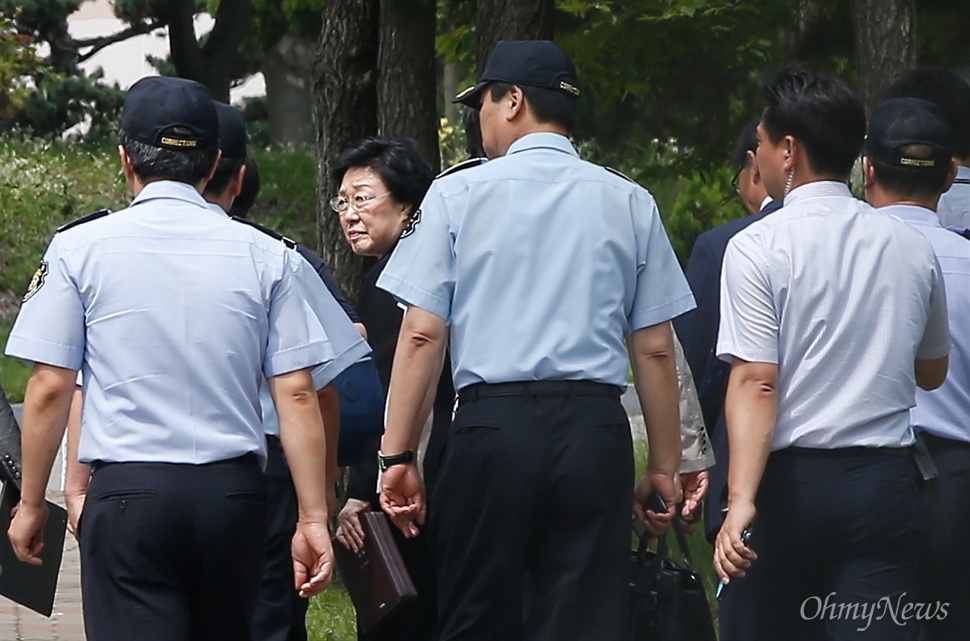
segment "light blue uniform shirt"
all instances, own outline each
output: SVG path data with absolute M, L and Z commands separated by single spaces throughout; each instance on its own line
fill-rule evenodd
M 254 452 L 265 460 L 265 443 L 258 394 L 264 377 L 275 376 L 329 361 L 335 354 L 319 323 L 308 323 L 301 294 L 284 244 L 277 240 L 210 210 L 196 189 L 183 183 L 165 181 L 147 184 L 128 209 L 56 233 L 43 259 L 41 282 L 23 303 L 6 347 L 7 355 L 69 369 L 83 369 L 84 401 L 79 459 L 85 463 L 135 461 L 204 464 Z
M 330 343 L 331 355 L 328 360 L 313 367 L 311 371 L 316 389 L 322 389 L 356 361 L 367 356 L 371 349 L 314 269 L 296 249 L 287 247 L 288 262 L 302 295 L 308 324 L 317 323 Z M 260 389 L 260 403 L 264 430 L 267 435 L 278 437 L 280 433 L 278 416 L 272 396 L 265 382 Z M 212 203 L 207 203 L 210 210 L 221 215 L 227 215 L 221 207 Z
M 821 181 L 799 186 L 786 195 L 783 208 L 736 234 L 728 244 L 723 263 L 717 356 L 729 362 L 734 358 L 778 365 L 778 405 L 772 450 L 790 447 L 833 449 L 859 446 L 900 448 L 912 444 L 914 437 L 909 422 L 909 410 L 915 403 L 915 360 L 947 356 L 950 347 L 945 290 L 939 265 L 927 240 L 902 222 L 856 199 L 844 183 Z
M 916 389 L 916 407 L 911 410 L 911 422 L 914 427 L 941 437 L 970 443 L 970 240 L 942 227 L 939 219 L 933 211 L 916 206 L 896 205 L 879 209 L 900 219 L 925 236 L 932 246 L 940 264 L 946 289 L 951 343 L 948 374 L 942 386 L 932 391 Z
M 420 207 L 420 220 L 402 237 L 377 283 L 400 300 L 441 317 L 450 325 L 454 380 L 457 390 L 476 383 L 540 380 L 590 380 L 625 387 L 629 359 L 623 336 L 637 329 L 661 323 L 694 308 L 693 297 L 664 230 L 655 201 L 645 189 L 597 165 L 582 161 L 566 137 L 550 133 L 535 133 L 516 140 L 503 158 L 435 180 Z
M 958 166 L 956 179 L 950 189 L 942 195 L 939 201 L 937 214 L 943 227 L 962 231 L 970 228 L 970 167 L 964 166 Z

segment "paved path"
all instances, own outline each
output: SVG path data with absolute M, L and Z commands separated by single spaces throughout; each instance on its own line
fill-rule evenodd
M 65 539 L 65 547 L 52 616 L 47 618 L 23 607 L 3 597 L 0 597 L 0 641 L 81 641 L 85 639 L 81 606 L 80 575 L 80 563 L 77 542 L 69 533 Z M 63 495 L 51 492 L 48 499 L 63 506 Z

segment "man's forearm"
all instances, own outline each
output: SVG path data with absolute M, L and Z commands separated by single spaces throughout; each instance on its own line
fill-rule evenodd
M 77 387 L 73 393 L 67 424 L 67 454 L 65 480 L 65 492 L 82 492 L 86 491 L 90 476 L 90 466 L 81 463 L 78 459 L 79 442 L 81 431 L 81 418 L 83 399 L 81 388 Z
M 279 418 L 281 440 L 298 497 L 300 521 L 327 523 L 328 515 L 326 499 L 327 477 L 326 470 L 327 452 L 326 435 L 317 394 L 309 370 L 304 369 L 268 379 Z
M 754 503 L 756 495 L 772 445 L 778 406 L 777 380 L 778 370 L 776 365 L 763 363 L 747 362 L 735 359 L 730 376 L 725 406 L 729 442 L 728 503 L 743 501 Z
M 47 484 L 54 461 L 64 435 L 75 385 L 76 371 L 40 364 L 36 364 L 28 382 L 24 403 L 22 437 L 23 472 L 21 499 L 27 505 L 38 506 L 44 503 Z
M 337 470 L 337 457 L 339 444 L 340 422 L 340 407 L 339 396 L 335 383 L 331 383 L 317 391 L 317 396 L 326 437 L 326 448 L 327 452 L 326 465 L 327 483 L 329 488 L 336 482 Z
M 673 475 L 678 471 L 682 449 L 680 427 L 678 382 L 675 362 L 672 330 L 669 322 L 637 330 L 628 337 L 634 373 L 635 386 L 642 408 L 650 447 L 648 466 L 651 471 Z
M 443 320 L 423 310 L 410 307 L 403 320 L 393 362 L 384 435 L 381 448 L 385 454 L 392 455 L 414 448 L 417 439 L 421 438 L 418 423 L 424 404 L 436 382 L 441 369 L 447 340 L 447 330 Z

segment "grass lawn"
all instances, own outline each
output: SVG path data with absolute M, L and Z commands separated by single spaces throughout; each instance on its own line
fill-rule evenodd
M 14 321 L 14 314 L 6 316 L 0 316 L 0 382 L 10 402 L 15 403 L 22 402 L 24 393 L 32 366 L 14 358 L 2 355 L 3 348 L 6 344 L 7 338 Z

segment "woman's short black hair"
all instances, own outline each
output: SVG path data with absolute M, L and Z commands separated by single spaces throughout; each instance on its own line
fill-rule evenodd
M 860 152 L 866 133 L 866 119 L 863 106 L 858 96 L 846 82 L 834 76 L 805 69 L 787 69 L 779 74 L 763 88 L 766 105 L 761 121 L 768 136 L 775 143 L 790 135 L 798 139 L 807 151 L 809 165 L 816 173 L 836 175 L 847 179 L 854 163 Z
M 339 185 L 348 170 L 360 167 L 369 167 L 378 173 L 396 201 L 417 208 L 423 199 L 433 179 L 431 169 L 421 156 L 414 140 L 405 138 L 381 137 L 370 137 L 358 141 L 339 155 L 332 170 L 332 176 Z

